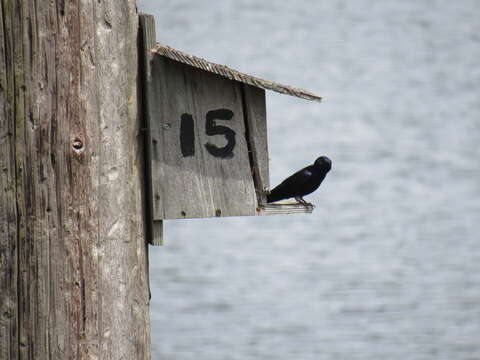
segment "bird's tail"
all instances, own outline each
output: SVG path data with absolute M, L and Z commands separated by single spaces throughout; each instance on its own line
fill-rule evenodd
M 275 189 L 267 195 L 267 203 L 270 203 L 278 201 L 284 199 L 281 195 L 276 192 L 275 193 Z

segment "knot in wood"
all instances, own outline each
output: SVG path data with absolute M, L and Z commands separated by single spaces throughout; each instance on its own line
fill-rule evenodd
M 75 150 L 82 150 L 83 146 L 83 142 L 79 139 L 77 138 L 73 141 L 72 145 Z

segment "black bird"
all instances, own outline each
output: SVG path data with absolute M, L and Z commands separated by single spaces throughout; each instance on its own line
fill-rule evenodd
M 286 179 L 271 191 L 267 196 L 267 202 L 269 203 L 294 197 L 298 202 L 306 206 L 314 206 L 303 199 L 303 196 L 310 194 L 318 188 L 330 170 L 332 165 L 331 161 L 327 156 L 322 156 L 317 158 L 313 165 L 308 166 L 298 171 Z

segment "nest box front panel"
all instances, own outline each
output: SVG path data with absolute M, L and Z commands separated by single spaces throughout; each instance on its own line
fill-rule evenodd
M 247 143 L 241 83 L 155 55 L 152 66 L 152 85 L 159 103 L 149 105 L 154 110 L 151 124 L 153 220 L 183 218 L 225 216 L 254 215 L 256 210 L 256 197 Z

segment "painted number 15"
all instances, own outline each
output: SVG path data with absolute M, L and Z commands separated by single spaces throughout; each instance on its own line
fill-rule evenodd
M 232 120 L 234 113 L 228 109 L 218 109 L 214 110 L 208 111 L 206 115 L 205 128 L 205 132 L 207 136 L 224 135 L 228 143 L 223 147 L 219 147 L 209 142 L 205 143 L 204 145 L 208 152 L 213 156 L 221 158 L 233 158 L 233 150 L 236 144 L 235 131 L 228 127 L 221 125 L 217 125 L 215 120 Z M 180 140 L 181 150 L 183 157 L 195 156 L 195 131 L 194 120 L 191 114 L 187 113 L 181 114 L 180 133 Z

